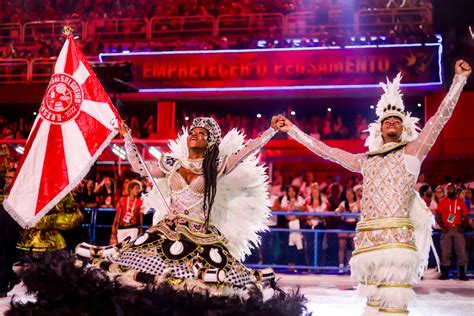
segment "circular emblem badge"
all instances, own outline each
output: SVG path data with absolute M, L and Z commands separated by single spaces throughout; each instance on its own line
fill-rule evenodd
M 80 86 L 75 79 L 68 75 L 63 73 L 59 74 L 53 74 L 48 87 L 39 112 L 43 118 L 53 123 L 63 123 L 75 118 L 79 112 L 83 99 L 83 92 Z

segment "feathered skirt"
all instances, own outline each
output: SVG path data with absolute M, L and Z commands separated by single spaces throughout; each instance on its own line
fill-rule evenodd
M 172 219 L 164 219 L 134 241 L 106 247 L 97 247 L 82 243 L 76 249 L 76 256 L 45 254 L 42 259 L 32 258 L 21 277 L 29 293 L 35 294 L 37 302 L 29 302 L 13 301 L 7 315 L 201 315 L 301 315 L 305 313 L 305 299 L 298 289 L 287 293 L 276 286 L 272 269 L 257 271 L 251 270 L 234 258 L 225 247 L 225 239 L 214 226 L 206 226 L 184 217 L 176 217 Z

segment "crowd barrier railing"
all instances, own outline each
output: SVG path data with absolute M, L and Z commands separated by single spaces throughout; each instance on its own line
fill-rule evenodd
M 29 70 L 31 69 L 30 62 L 26 59 L 0 59 L 0 83 L 5 84 L 11 84 L 26 83 L 30 82 L 31 76 L 30 78 Z
M 221 15 L 216 20 L 218 36 L 234 36 L 238 35 L 267 36 L 271 32 L 272 34 L 279 35 L 287 32 L 283 32 L 284 20 L 284 15 L 280 13 L 268 13 L 264 14 L 257 14 L 235 15 Z
M 432 23 L 432 12 L 426 8 L 419 7 L 415 8 L 399 8 L 371 10 L 367 9 L 359 10 L 347 17 L 349 11 L 337 9 L 329 10 L 328 15 L 329 19 L 323 23 L 317 19 L 317 13 L 313 11 L 293 12 L 285 15 L 280 13 L 255 13 L 235 15 L 221 15 L 216 18 L 210 15 L 194 16 L 177 16 L 145 18 L 94 18 L 87 21 L 83 21 L 76 19 L 65 20 L 35 21 L 23 23 L 6 23 L 0 24 L 0 43 L 33 44 L 48 37 L 61 35 L 63 26 L 68 25 L 74 27 L 74 34 L 83 40 L 90 38 L 106 41 L 132 41 L 174 39 L 200 37 L 243 35 L 266 35 L 270 34 L 287 36 L 302 35 L 306 36 L 331 31 L 347 31 L 354 32 L 387 31 L 400 24 L 409 24 Z
M 285 16 L 283 29 L 285 34 L 288 36 L 318 36 L 324 33 L 334 33 L 338 32 L 345 35 L 348 32 L 355 31 L 353 21 L 340 19 L 341 11 L 337 10 L 329 11 L 329 23 L 322 23 L 318 20 L 316 12 L 297 12 L 289 14 Z
M 82 39 L 86 38 L 85 26 L 85 22 L 78 20 L 52 20 L 50 21 L 37 21 L 27 22 L 23 24 L 21 39 L 21 44 L 33 44 L 39 41 L 43 41 L 48 37 L 57 37 L 61 36 L 64 26 L 71 26 L 74 30 L 74 34 Z
M 398 8 L 396 9 L 361 10 L 355 13 L 354 22 L 355 23 L 354 28 L 356 32 L 372 32 L 389 31 L 396 25 L 400 26 L 403 25 L 417 24 L 426 23 L 431 24 L 431 12 L 426 8 Z
M 54 71 L 54 67 L 56 63 L 56 58 L 49 59 L 41 58 L 31 60 L 30 67 L 30 74 L 29 78 L 32 83 L 36 83 L 49 82 L 50 78 Z
M 110 19 L 106 18 L 102 18 L 98 19 L 91 19 L 86 22 L 86 34 L 84 38 L 97 38 L 106 41 L 141 41 L 150 39 L 149 30 L 149 23 L 147 19 L 127 18 L 119 18 L 121 19 L 113 18 Z
M 1 44 L 12 43 L 14 44 L 23 43 L 22 38 L 22 25 L 19 23 L 3 23 L 5 24 L 0 24 L 0 42 Z
M 186 39 L 193 38 L 211 37 L 216 35 L 216 22 L 214 17 L 209 15 L 204 15 L 202 16 L 181 16 L 159 17 L 155 17 L 150 20 L 149 27 L 149 39 L 163 40 L 177 38 L 177 37 Z

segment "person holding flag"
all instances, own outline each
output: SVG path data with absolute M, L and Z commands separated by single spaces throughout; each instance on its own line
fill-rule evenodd
M 128 238 L 120 244 L 104 247 L 81 244 L 76 248 L 77 259 L 60 255 L 46 258 L 41 262 L 30 262 L 22 277 L 29 292 L 36 293 L 37 302 L 24 304 L 18 301 L 11 303 L 11 312 L 54 314 L 140 314 L 201 313 L 236 314 L 249 313 L 291 315 L 303 314 L 305 298 L 297 291 L 288 295 L 276 287 L 273 270 L 252 271 L 241 262 L 261 240 L 258 233 L 268 229 L 265 222 L 270 213 L 266 187 L 267 177 L 264 167 L 258 163 L 257 153 L 277 132 L 277 117 L 272 118 L 271 127 L 258 138 L 244 144 L 244 136 L 235 129 L 222 138 L 219 125 L 211 118 L 195 118 L 191 127 L 170 144 L 171 153 L 162 155 L 158 162 L 144 163 L 127 130 L 114 109 L 110 101 L 69 32 L 57 63 L 36 121 L 26 146 L 25 153 L 9 197 L 3 204 L 22 226 L 33 226 L 44 214 L 79 182 L 111 139 L 120 131 L 124 137 L 129 161 L 136 172 L 159 180 L 160 190 L 156 185 L 144 201 L 145 207 L 158 209 L 153 226 L 135 240 Z
M 65 42 L 59 55 L 51 78 L 25 147 L 25 151 L 17 169 L 8 197 L 3 204 L 8 213 L 24 228 L 32 227 L 74 188 L 84 177 L 99 156 L 117 134 L 116 128 L 121 120 L 108 95 L 102 86 L 74 39 L 71 28 L 66 27 L 64 31 Z

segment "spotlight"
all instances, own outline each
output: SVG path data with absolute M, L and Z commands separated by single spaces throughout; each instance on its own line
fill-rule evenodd
M 36 116 L 37 114 L 37 112 L 33 112 L 33 115 Z
M 296 112 L 295 111 L 292 111 L 291 110 L 290 115 L 295 116 L 296 114 Z
M 374 109 L 374 105 L 370 105 L 370 109 Z
M 257 116 L 257 118 L 261 118 L 263 116 L 259 113 L 255 116 Z
M 189 119 L 189 117 L 187 116 L 183 119 L 186 121 L 190 120 Z
M 332 110 L 329 106 L 327 109 L 328 112 L 331 112 Z
M 417 104 L 418 107 L 422 107 L 422 104 L 420 103 Z

